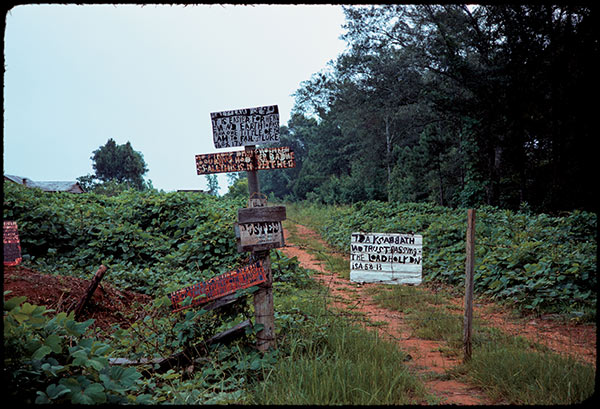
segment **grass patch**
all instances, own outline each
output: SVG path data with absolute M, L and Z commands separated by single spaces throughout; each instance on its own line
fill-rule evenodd
M 463 371 L 473 382 L 482 387 L 492 399 L 500 399 L 506 401 L 510 404 L 529 404 L 542 405 L 573 404 L 580 403 L 591 397 L 595 390 L 595 371 L 593 367 L 579 363 L 571 358 L 551 353 L 544 353 L 524 350 L 518 346 L 488 344 L 474 350 L 472 361 L 463 367 Z
M 351 324 L 349 320 L 324 312 L 322 303 L 315 303 L 302 296 L 303 304 L 300 308 L 308 319 L 304 320 L 302 326 L 291 326 L 287 329 L 289 342 L 279 348 L 286 350 L 285 357 L 279 360 L 269 372 L 263 374 L 264 381 L 255 384 L 251 392 L 255 404 L 353 405 L 396 405 L 413 404 L 425 400 L 425 393 L 421 382 L 409 373 L 402 363 L 406 355 L 393 344 L 378 337 L 376 333 L 370 332 Z

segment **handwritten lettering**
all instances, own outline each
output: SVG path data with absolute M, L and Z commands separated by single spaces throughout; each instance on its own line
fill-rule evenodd
M 271 143 L 279 141 L 279 113 L 277 105 L 267 106 L 252 108 L 233 110 L 211 113 L 211 118 L 213 133 L 213 140 L 216 148 L 221 148 Z
M 266 281 L 266 277 L 261 260 L 245 267 L 222 274 L 204 282 L 189 286 L 167 295 L 171 301 L 173 312 L 178 311 L 205 303 L 222 297 L 231 294 L 240 289 L 248 288 Z M 183 306 L 181 304 L 187 297 L 192 297 L 191 305 Z

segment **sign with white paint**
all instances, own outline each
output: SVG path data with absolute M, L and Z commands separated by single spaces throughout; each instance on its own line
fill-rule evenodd
M 272 105 L 259 107 L 224 111 L 211 113 L 211 118 L 214 144 L 216 148 L 222 148 L 252 145 L 259 145 L 279 142 L 279 114 L 277 105 Z
M 285 245 L 282 225 L 281 221 L 286 220 L 286 210 L 285 206 L 263 206 L 238 209 L 238 222 L 234 226 L 239 252 L 264 250 L 282 247 Z
M 197 175 L 206 174 L 232 172 L 276 169 L 289 168 L 295 167 L 295 163 L 294 152 L 288 147 L 277 147 L 275 148 L 262 148 L 249 150 L 214 153 L 196 155 L 196 163 Z
M 354 282 L 378 282 L 386 284 L 420 284 L 422 280 L 422 235 L 387 233 L 364 233 L 359 232 L 351 234 L 350 280 Z
M 238 239 L 238 251 L 251 251 L 264 250 L 281 247 L 285 246 L 282 225 L 280 221 L 271 221 L 269 222 L 257 222 L 235 225 L 236 235 Z

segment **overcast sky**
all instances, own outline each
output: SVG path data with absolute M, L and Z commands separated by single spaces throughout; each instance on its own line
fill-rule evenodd
M 345 44 L 340 38 L 344 18 L 341 6 L 323 5 L 258 5 L 254 6 L 212 5 L 82 5 L 17 5 L 7 13 L 4 37 L 5 44 L 4 105 L 4 173 L 42 181 L 74 180 L 80 176 L 93 173 L 90 155 L 112 137 L 119 145 L 130 141 L 134 149 L 142 153 L 150 171 L 144 177 L 151 180 L 155 188 L 170 191 L 181 189 L 206 189 L 206 178 L 196 174 L 195 155 L 236 149 L 214 149 L 210 112 L 278 104 L 281 125 L 287 124 L 294 101 L 292 95 L 310 75 L 323 69 L 344 50 Z M 225 174 L 218 176 L 222 193 L 227 192 Z

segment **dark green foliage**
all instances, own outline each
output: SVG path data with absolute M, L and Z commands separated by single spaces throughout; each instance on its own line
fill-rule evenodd
M 25 297 L 3 300 L 4 310 L 4 352 L 3 381 L 10 402 L 22 404 L 28 403 L 97 404 L 107 403 L 112 404 L 132 403 L 129 393 L 140 390 L 138 382 L 141 375 L 135 368 L 111 367 L 107 358 L 114 349 L 107 344 L 95 338 L 86 336 L 87 329 L 93 321 L 76 322 L 73 314 L 60 313 L 50 317 L 51 311 L 42 306 L 36 306 L 25 302 Z
M 534 215 L 526 212 L 514 212 L 489 206 L 477 208 L 475 245 L 476 253 L 474 282 L 475 291 L 512 304 L 524 310 L 571 313 L 573 318 L 585 315 L 585 319 L 595 318 L 597 274 L 597 216 L 592 213 L 575 211 L 556 218 L 545 214 Z M 347 252 L 351 233 L 357 231 L 416 233 L 423 235 L 423 277 L 424 281 L 439 280 L 457 286 L 464 282 L 465 264 L 466 208 L 455 209 L 427 204 L 399 204 L 371 201 L 344 208 L 329 207 L 320 231 L 327 241 L 342 251 Z
M 235 268 L 242 259 L 237 251 L 232 226 L 236 219 L 237 202 L 220 200 L 212 196 L 192 193 L 168 193 L 127 191 L 115 197 L 87 193 L 79 195 L 61 194 L 49 194 L 9 183 L 4 185 L 4 219 L 17 221 L 18 225 L 24 262 L 43 272 L 55 272 L 87 278 L 102 263 L 111 269 L 106 279 L 118 282 L 121 286 L 150 294 L 157 290 L 163 292 Z
M 120 183 L 126 183 L 140 191 L 143 187 L 143 175 L 148 171 L 142 153 L 134 151 L 129 141 L 122 145 L 117 145 L 111 137 L 105 145 L 94 151 L 92 156 L 93 166 L 95 173 L 94 177 L 104 182 L 113 181 Z M 85 182 L 90 182 L 86 178 Z
M 486 204 L 516 210 L 526 203 L 533 211 L 596 210 L 593 189 L 595 172 L 592 90 L 596 79 L 594 61 L 598 59 L 597 14 L 587 5 L 389 5 L 344 7 L 347 49 L 325 69 L 303 82 L 295 94 L 294 114 L 287 125 L 286 144 L 297 144 L 297 166 L 292 177 L 269 176 L 264 191 L 289 200 L 311 200 L 329 204 L 374 200 L 434 203 L 454 207 Z

